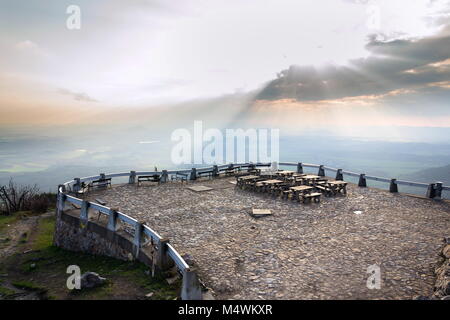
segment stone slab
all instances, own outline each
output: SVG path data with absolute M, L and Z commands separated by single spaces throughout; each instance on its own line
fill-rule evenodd
M 213 190 L 214 189 L 209 187 L 198 185 L 200 186 L 193 186 L 186 188 L 189 189 L 195 192 L 201 192 Z

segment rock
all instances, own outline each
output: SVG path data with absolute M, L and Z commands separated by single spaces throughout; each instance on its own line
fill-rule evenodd
M 189 254 L 186 254 L 182 255 L 182 257 L 186 263 L 190 266 L 194 266 L 195 264 L 194 258 L 190 255 Z
M 93 272 L 85 272 L 81 277 L 81 289 L 98 287 L 102 285 L 106 282 L 106 278 L 100 277 L 97 273 Z
M 433 300 L 429 297 L 420 295 L 413 298 L 415 300 Z
M 444 237 L 443 241 L 445 242 L 443 243 L 450 244 L 450 237 Z
M 146 298 L 150 298 L 155 294 L 152 292 L 149 293 L 145 295 Z
M 450 300 L 450 295 L 448 295 L 443 297 L 442 296 L 441 300 Z
M 30 269 L 35 269 L 36 268 L 36 264 L 34 263 L 33 262 L 30 266 Z
M 442 251 L 443 256 L 447 259 L 450 259 L 450 244 L 447 244 Z
M 178 279 L 178 277 L 174 276 L 176 277 L 167 278 L 166 281 L 169 285 L 170 285 L 177 281 Z

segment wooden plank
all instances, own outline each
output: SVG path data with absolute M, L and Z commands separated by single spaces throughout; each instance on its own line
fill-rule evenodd
M 267 209 L 254 209 L 253 207 L 252 211 L 252 215 L 256 217 L 258 217 L 272 215 L 272 214 L 271 210 Z

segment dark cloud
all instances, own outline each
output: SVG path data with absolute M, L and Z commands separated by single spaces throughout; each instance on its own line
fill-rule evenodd
M 384 40 L 378 35 L 370 36 L 367 46 L 370 54 L 367 58 L 352 60 L 348 66 L 341 66 L 329 65 L 322 68 L 316 68 L 312 66 L 292 66 L 280 72 L 275 80 L 271 81 L 260 93 L 256 98 L 265 100 L 294 99 L 301 101 L 309 101 L 388 93 L 394 90 L 424 86 L 436 82 L 450 81 L 450 68 L 431 66 L 429 65 L 442 62 L 450 58 L 450 36 L 448 32 L 442 32 L 440 35 L 418 39 L 410 39 Z M 410 72 L 414 69 L 418 72 Z
M 58 89 L 58 93 L 69 96 L 71 96 L 74 100 L 84 102 L 100 102 L 97 100 L 92 98 L 86 94 L 85 93 L 81 93 L 73 92 L 69 90 L 61 88 L 62 89 Z

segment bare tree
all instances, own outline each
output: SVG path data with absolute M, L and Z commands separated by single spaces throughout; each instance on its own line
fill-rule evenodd
M 7 186 L 0 186 L 0 208 L 4 214 L 9 215 L 16 212 L 25 210 L 29 210 L 30 203 L 32 199 L 36 197 L 39 193 L 39 189 L 36 185 L 32 186 L 17 186 L 11 178 Z

